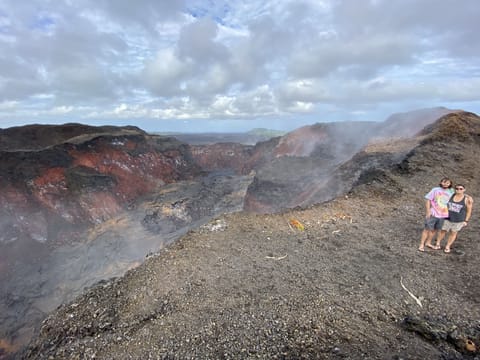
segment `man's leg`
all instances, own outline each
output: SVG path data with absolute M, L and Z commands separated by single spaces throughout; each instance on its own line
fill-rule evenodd
M 424 247 L 427 240 L 430 239 L 430 243 L 432 238 L 433 238 L 434 232 L 433 230 L 425 229 L 424 229 L 421 236 L 421 241 L 418 250 L 423 251 L 424 251 Z
M 434 248 L 433 244 L 432 246 L 432 241 L 434 237 L 434 235 L 439 231 L 435 230 L 430 230 L 425 242 L 425 246 L 429 247 L 430 248 Z M 438 235 L 437 236 L 438 238 Z
M 444 230 L 442 230 L 439 232 L 438 233 L 436 241 L 436 248 L 440 249 L 441 247 L 441 243 L 445 236 L 447 232 Z

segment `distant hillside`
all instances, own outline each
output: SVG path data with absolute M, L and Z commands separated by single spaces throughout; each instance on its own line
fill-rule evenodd
M 247 132 L 247 134 L 248 134 L 261 137 L 269 138 L 273 137 L 282 136 L 286 134 L 288 132 L 284 131 L 275 130 L 264 128 L 256 128 Z
M 268 140 L 269 138 L 280 136 L 285 134 L 285 132 L 261 128 L 257 128 L 243 133 L 215 133 L 211 132 L 199 133 L 157 133 L 160 135 L 166 135 L 174 137 L 183 142 L 193 145 L 202 145 L 220 143 L 237 143 L 245 145 L 254 145 L 259 142 Z

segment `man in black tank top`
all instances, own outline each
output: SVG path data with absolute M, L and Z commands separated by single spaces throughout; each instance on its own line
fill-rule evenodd
M 444 251 L 446 253 L 450 253 L 452 245 L 455 241 L 458 233 L 461 229 L 467 225 L 470 219 L 473 207 L 473 199 L 471 196 L 464 194 L 465 186 L 461 184 L 457 184 L 455 187 L 455 193 L 448 202 L 448 217 L 444 222 L 441 232 L 437 238 L 436 244 L 439 249 L 442 240 L 447 232 L 450 232 L 447 241 Z

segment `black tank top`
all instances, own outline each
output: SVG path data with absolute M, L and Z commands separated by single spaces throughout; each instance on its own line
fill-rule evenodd
M 465 221 L 466 217 L 466 211 L 465 200 L 466 196 L 462 196 L 464 197 L 458 202 L 454 202 L 454 194 L 450 199 L 448 203 L 449 219 L 449 221 L 454 222 L 456 223 Z

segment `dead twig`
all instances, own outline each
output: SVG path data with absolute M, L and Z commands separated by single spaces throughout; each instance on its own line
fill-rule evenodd
M 267 259 L 280 260 L 281 260 L 286 258 L 288 254 L 280 257 L 268 256 L 264 257 Z
M 400 278 L 400 283 L 402 287 L 416 302 L 420 307 L 423 307 L 421 302 L 420 299 L 415 296 L 411 291 L 407 289 L 403 283 L 403 280 L 401 276 Z

